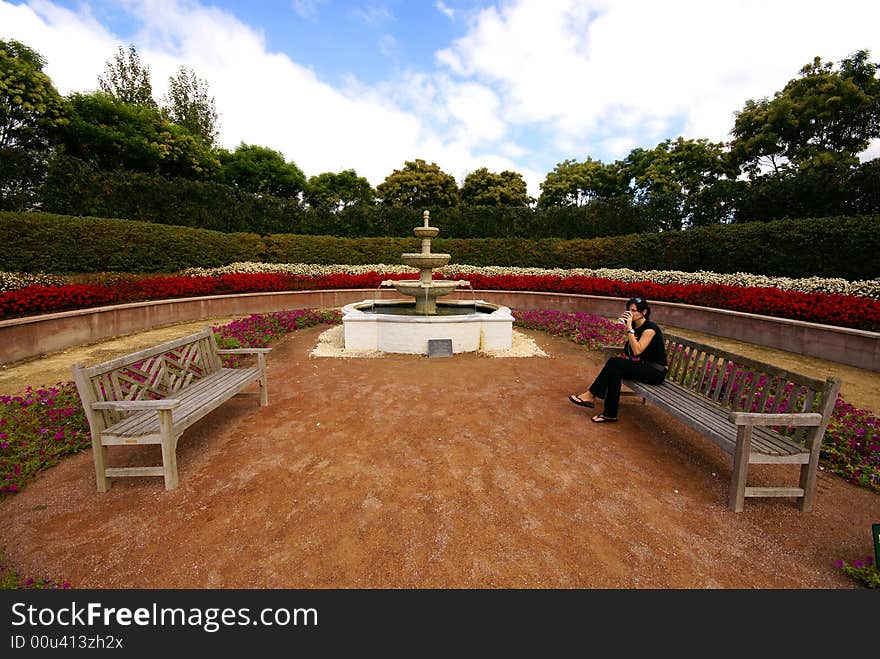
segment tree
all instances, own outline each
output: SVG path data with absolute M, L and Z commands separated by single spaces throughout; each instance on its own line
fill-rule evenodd
M 461 188 L 461 203 L 470 206 L 525 207 L 533 200 L 528 196 L 526 183 L 521 174 L 511 171 L 504 170 L 499 174 L 482 167 L 470 173 L 466 176 Z
M 583 206 L 595 199 L 607 199 L 628 194 L 626 178 L 621 172 L 620 163 L 606 164 L 588 157 L 583 163 L 568 159 L 558 164 L 540 185 L 541 193 L 538 202 L 540 209 L 556 206 Z
M 0 209 L 23 210 L 32 203 L 34 190 L 45 173 L 52 132 L 65 122 L 66 106 L 47 75 L 42 71 L 46 60 L 35 51 L 16 40 L 0 41 Z
M 283 198 L 299 198 L 307 186 L 305 175 L 293 162 L 286 162 L 282 154 L 269 148 L 242 143 L 231 153 L 225 150 L 220 151 L 220 169 L 217 176 L 218 181 L 255 194 L 270 195 Z
M 60 141 L 68 155 L 88 161 L 103 170 L 125 169 L 174 177 L 201 179 L 210 177 L 219 165 L 213 152 L 186 129 L 171 122 L 156 109 L 124 102 L 118 98 L 100 92 L 93 94 L 73 94 L 68 97 L 71 109 L 69 121 L 60 132 Z
M 127 52 L 120 44 L 112 60 L 106 62 L 104 75 L 99 77 L 99 89 L 106 94 L 113 96 L 126 103 L 153 108 L 158 107 L 152 95 L 149 66 L 142 64 L 139 56 L 135 47 L 131 44 Z
M 823 63 L 819 57 L 801 69 L 799 78 L 793 79 L 771 99 L 748 100 L 741 111 L 736 114 L 731 151 L 734 161 L 753 177 L 768 168 L 777 173 L 788 167 L 821 166 L 838 162 L 850 165 L 857 164 L 857 154 L 865 150 L 871 140 L 880 136 L 880 80 L 877 76 L 878 65 L 869 61 L 868 50 L 861 50 L 841 61 L 837 71 L 831 63 Z
M 393 171 L 377 188 L 377 193 L 383 204 L 393 206 L 399 206 L 424 209 L 451 207 L 457 206 L 459 202 L 459 191 L 454 177 L 444 172 L 434 163 L 429 164 L 420 158 L 413 161 L 406 161 L 402 169 Z
M 352 168 L 338 173 L 326 172 L 309 178 L 305 195 L 305 200 L 310 207 L 338 211 L 356 204 L 372 204 L 375 198 L 375 192 L 366 178 L 359 177 Z
M 201 139 L 203 143 L 209 146 L 213 145 L 217 137 L 217 115 L 214 98 L 208 95 L 208 85 L 206 81 L 197 77 L 194 71 L 182 65 L 174 76 L 169 77 L 169 90 L 163 100 L 163 109 L 167 116 L 175 123 L 182 126 Z
M 666 140 L 650 150 L 638 148 L 633 150 L 623 162 L 623 171 L 629 179 L 636 203 L 642 206 L 658 230 L 673 230 L 730 219 L 725 216 L 733 212 L 732 204 L 724 204 L 717 194 L 726 189 L 722 187 L 714 188 L 722 177 L 735 178 L 735 172 L 722 143 L 712 143 L 704 139 L 688 140 L 678 137 L 676 141 Z M 709 216 L 704 215 L 704 208 L 714 208 Z M 711 206 L 702 204 L 711 199 Z

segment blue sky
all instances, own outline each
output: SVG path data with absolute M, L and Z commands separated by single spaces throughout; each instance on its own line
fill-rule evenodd
M 207 81 L 220 115 L 220 143 L 230 149 L 242 142 L 275 148 L 309 175 L 352 168 L 376 185 L 406 161 L 421 158 L 436 163 L 460 181 L 477 167 L 521 172 L 535 197 L 546 174 L 564 159 L 613 161 L 636 147 L 650 148 L 676 136 L 727 141 L 735 112 L 749 99 L 772 95 L 816 55 L 834 62 L 863 47 L 880 60 L 880 3 L 846 0 L 836 2 L 731 0 L 719 4 L 695 0 L 483 0 L 375 0 L 348 2 L 333 0 L 275 0 L 250 2 L 183 0 L 0 0 L 0 39 L 17 38 L 47 57 L 47 71 L 60 92 L 91 91 L 118 45 L 134 44 L 151 71 L 155 97 L 160 101 L 171 73 L 184 64 Z M 873 144 L 863 158 L 880 156 L 880 145 Z

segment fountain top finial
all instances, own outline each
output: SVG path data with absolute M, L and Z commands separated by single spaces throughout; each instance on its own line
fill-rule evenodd
M 424 227 L 429 227 L 429 218 L 430 214 L 428 210 L 424 210 L 423 214 L 424 222 Z

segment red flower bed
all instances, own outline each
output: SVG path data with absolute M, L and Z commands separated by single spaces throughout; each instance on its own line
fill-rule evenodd
M 562 278 L 546 275 L 513 275 L 491 276 L 472 274 L 467 276 L 474 289 L 536 291 L 622 297 L 642 296 L 650 300 L 682 303 L 875 331 L 880 330 L 880 300 L 839 294 L 792 292 L 770 287 L 750 288 L 716 284 L 707 285 L 642 282 L 627 283 L 594 277 L 576 276 Z M 353 288 L 376 289 L 384 279 L 411 279 L 411 274 L 387 274 L 373 272 L 355 275 L 342 273 L 312 277 L 286 274 L 226 274 L 215 277 L 162 277 L 126 282 L 113 286 L 96 285 L 33 286 L 0 294 L 0 318 L 5 318 L 145 300 L 274 291 Z
M 563 279 L 551 276 L 499 276 L 467 275 L 475 289 L 508 290 L 527 290 L 604 296 L 629 297 L 641 296 L 651 300 L 682 303 L 806 321 L 875 331 L 880 329 L 880 300 L 848 295 L 824 293 L 802 293 L 770 287 L 750 288 L 718 284 L 660 284 L 646 281 L 629 283 L 590 277 L 574 276 Z

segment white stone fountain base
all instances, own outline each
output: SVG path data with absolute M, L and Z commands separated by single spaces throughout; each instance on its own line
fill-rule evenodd
M 507 350 L 511 349 L 513 317 L 509 308 L 481 301 L 447 300 L 438 303 L 438 307 L 476 308 L 482 311 L 455 315 L 396 315 L 389 313 L 370 313 L 373 304 L 406 306 L 412 304 L 411 300 L 366 300 L 342 307 L 345 349 L 353 351 L 378 351 L 391 353 L 428 354 L 428 339 L 452 339 L 452 353 Z

